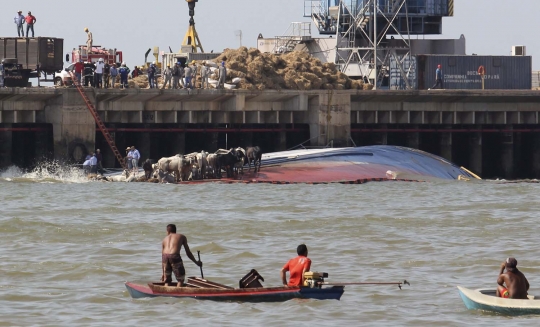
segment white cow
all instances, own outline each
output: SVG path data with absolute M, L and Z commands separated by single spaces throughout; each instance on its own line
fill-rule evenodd
M 207 175 L 213 177 L 211 178 L 215 178 L 216 168 L 216 163 L 217 155 L 212 153 L 213 154 L 208 154 L 206 160 L 207 158 Z

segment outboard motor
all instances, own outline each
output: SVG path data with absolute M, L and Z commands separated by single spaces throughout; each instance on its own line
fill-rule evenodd
M 321 288 L 324 282 L 324 278 L 328 278 L 328 273 L 310 272 L 305 272 L 304 275 L 304 287 L 315 288 Z

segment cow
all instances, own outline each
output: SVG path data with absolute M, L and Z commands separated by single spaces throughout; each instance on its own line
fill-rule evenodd
M 109 176 L 107 178 L 108 181 L 113 182 L 125 182 L 128 176 L 129 176 L 129 172 L 127 170 L 123 170 L 122 174 L 121 175 Z
M 147 159 L 143 164 L 142 166 L 144 170 L 145 174 L 145 177 L 147 180 L 150 179 L 153 171 L 152 163 L 150 159 Z
M 191 179 L 192 179 L 192 170 L 194 163 L 195 165 L 196 158 L 191 154 L 187 156 L 184 156 L 182 165 L 180 171 L 180 177 L 182 181 L 187 181 Z
M 158 162 L 154 167 L 157 169 L 161 169 L 163 172 L 168 173 L 174 173 L 176 178 L 177 183 L 181 178 L 181 171 L 184 165 L 184 160 L 183 156 L 179 155 L 174 155 L 176 156 L 161 158 Z
M 216 165 L 217 155 L 213 153 L 212 154 L 208 154 L 206 160 L 207 158 L 207 167 L 206 174 L 212 178 L 215 178 L 216 176 Z
M 207 165 L 208 165 L 207 159 L 208 153 L 203 150 L 200 153 L 196 154 L 196 158 L 198 170 L 197 175 L 202 179 L 204 179 L 206 174 Z
M 225 153 L 220 150 L 215 154 L 217 155 L 216 162 L 216 173 L 218 176 L 218 178 L 221 178 L 221 171 L 223 167 L 226 172 L 228 178 L 233 177 L 233 169 L 236 163 L 237 163 L 241 160 L 238 157 L 237 153 L 233 148 Z
M 251 170 L 251 164 L 253 161 L 255 173 L 260 172 L 261 161 L 262 155 L 262 151 L 259 146 L 254 146 L 256 147 L 247 147 L 246 150 L 246 155 L 248 166 L 249 167 L 248 172 Z M 257 168 L 258 165 L 258 170 Z
M 239 161 L 235 164 L 234 169 L 235 174 L 237 174 L 239 173 L 243 175 L 243 167 L 247 161 L 246 154 L 245 150 L 243 148 L 239 147 L 235 149 L 237 155 L 239 159 Z
M 154 179 L 158 179 L 159 181 L 159 183 L 175 183 L 176 180 L 175 177 L 168 173 L 167 173 L 160 169 L 156 169 L 153 173 L 153 175 Z

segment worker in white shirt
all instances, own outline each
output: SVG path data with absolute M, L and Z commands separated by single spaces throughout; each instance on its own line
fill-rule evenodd
M 138 171 L 138 162 L 140 158 L 140 154 L 138 150 L 134 147 L 136 146 L 132 146 L 131 149 L 130 154 L 128 154 L 128 158 L 129 157 L 131 156 L 132 160 L 133 171 L 136 175 Z
M 100 58 L 98 62 L 96 63 L 96 67 L 94 75 L 94 86 L 97 88 L 101 88 L 102 86 L 103 73 L 105 68 L 105 64 L 103 58 Z

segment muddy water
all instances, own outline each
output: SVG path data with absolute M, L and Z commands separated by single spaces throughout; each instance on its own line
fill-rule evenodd
M 466 310 L 456 290 L 456 284 L 474 288 L 494 286 L 501 260 L 514 255 L 533 286 L 531 293 L 540 294 L 540 252 L 538 241 L 539 184 L 487 182 L 373 183 L 362 185 L 169 185 L 86 182 L 76 171 L 67 169 L 51 175 L 44 170 L 26 174 L 14 169 L 0 174 L 0 239 L 0 326 L 121 326 L 222 325 L 226 326 L 287 325 L 308 325 L 455 326 L 465 324 L 490 327 L 500 322 L 535 326 L 537 317 L 511 318 Z M 411 285 L 401 290 L 392 286 L 349 286 L 340 301 L 294 300 L 282 303 L 221 303 L 188 299 L 131 299 L 124 286 L 124 281 L 146 281 L 160 279 L 160 244 L 167 223 L 174 223 L 187 235 L 192 251 L 201 251 L 206 278 L 233 286 L 253 267 L 265 278 L 265 286 L 278 286 L 280 267 L 295 254 L 296 245 L 303 242 L 308 245 L 313 270 L 329 272 L 331 281 L 410 281 Z M 186 259 L 187 275 L 199 275 L 199 268 Z

